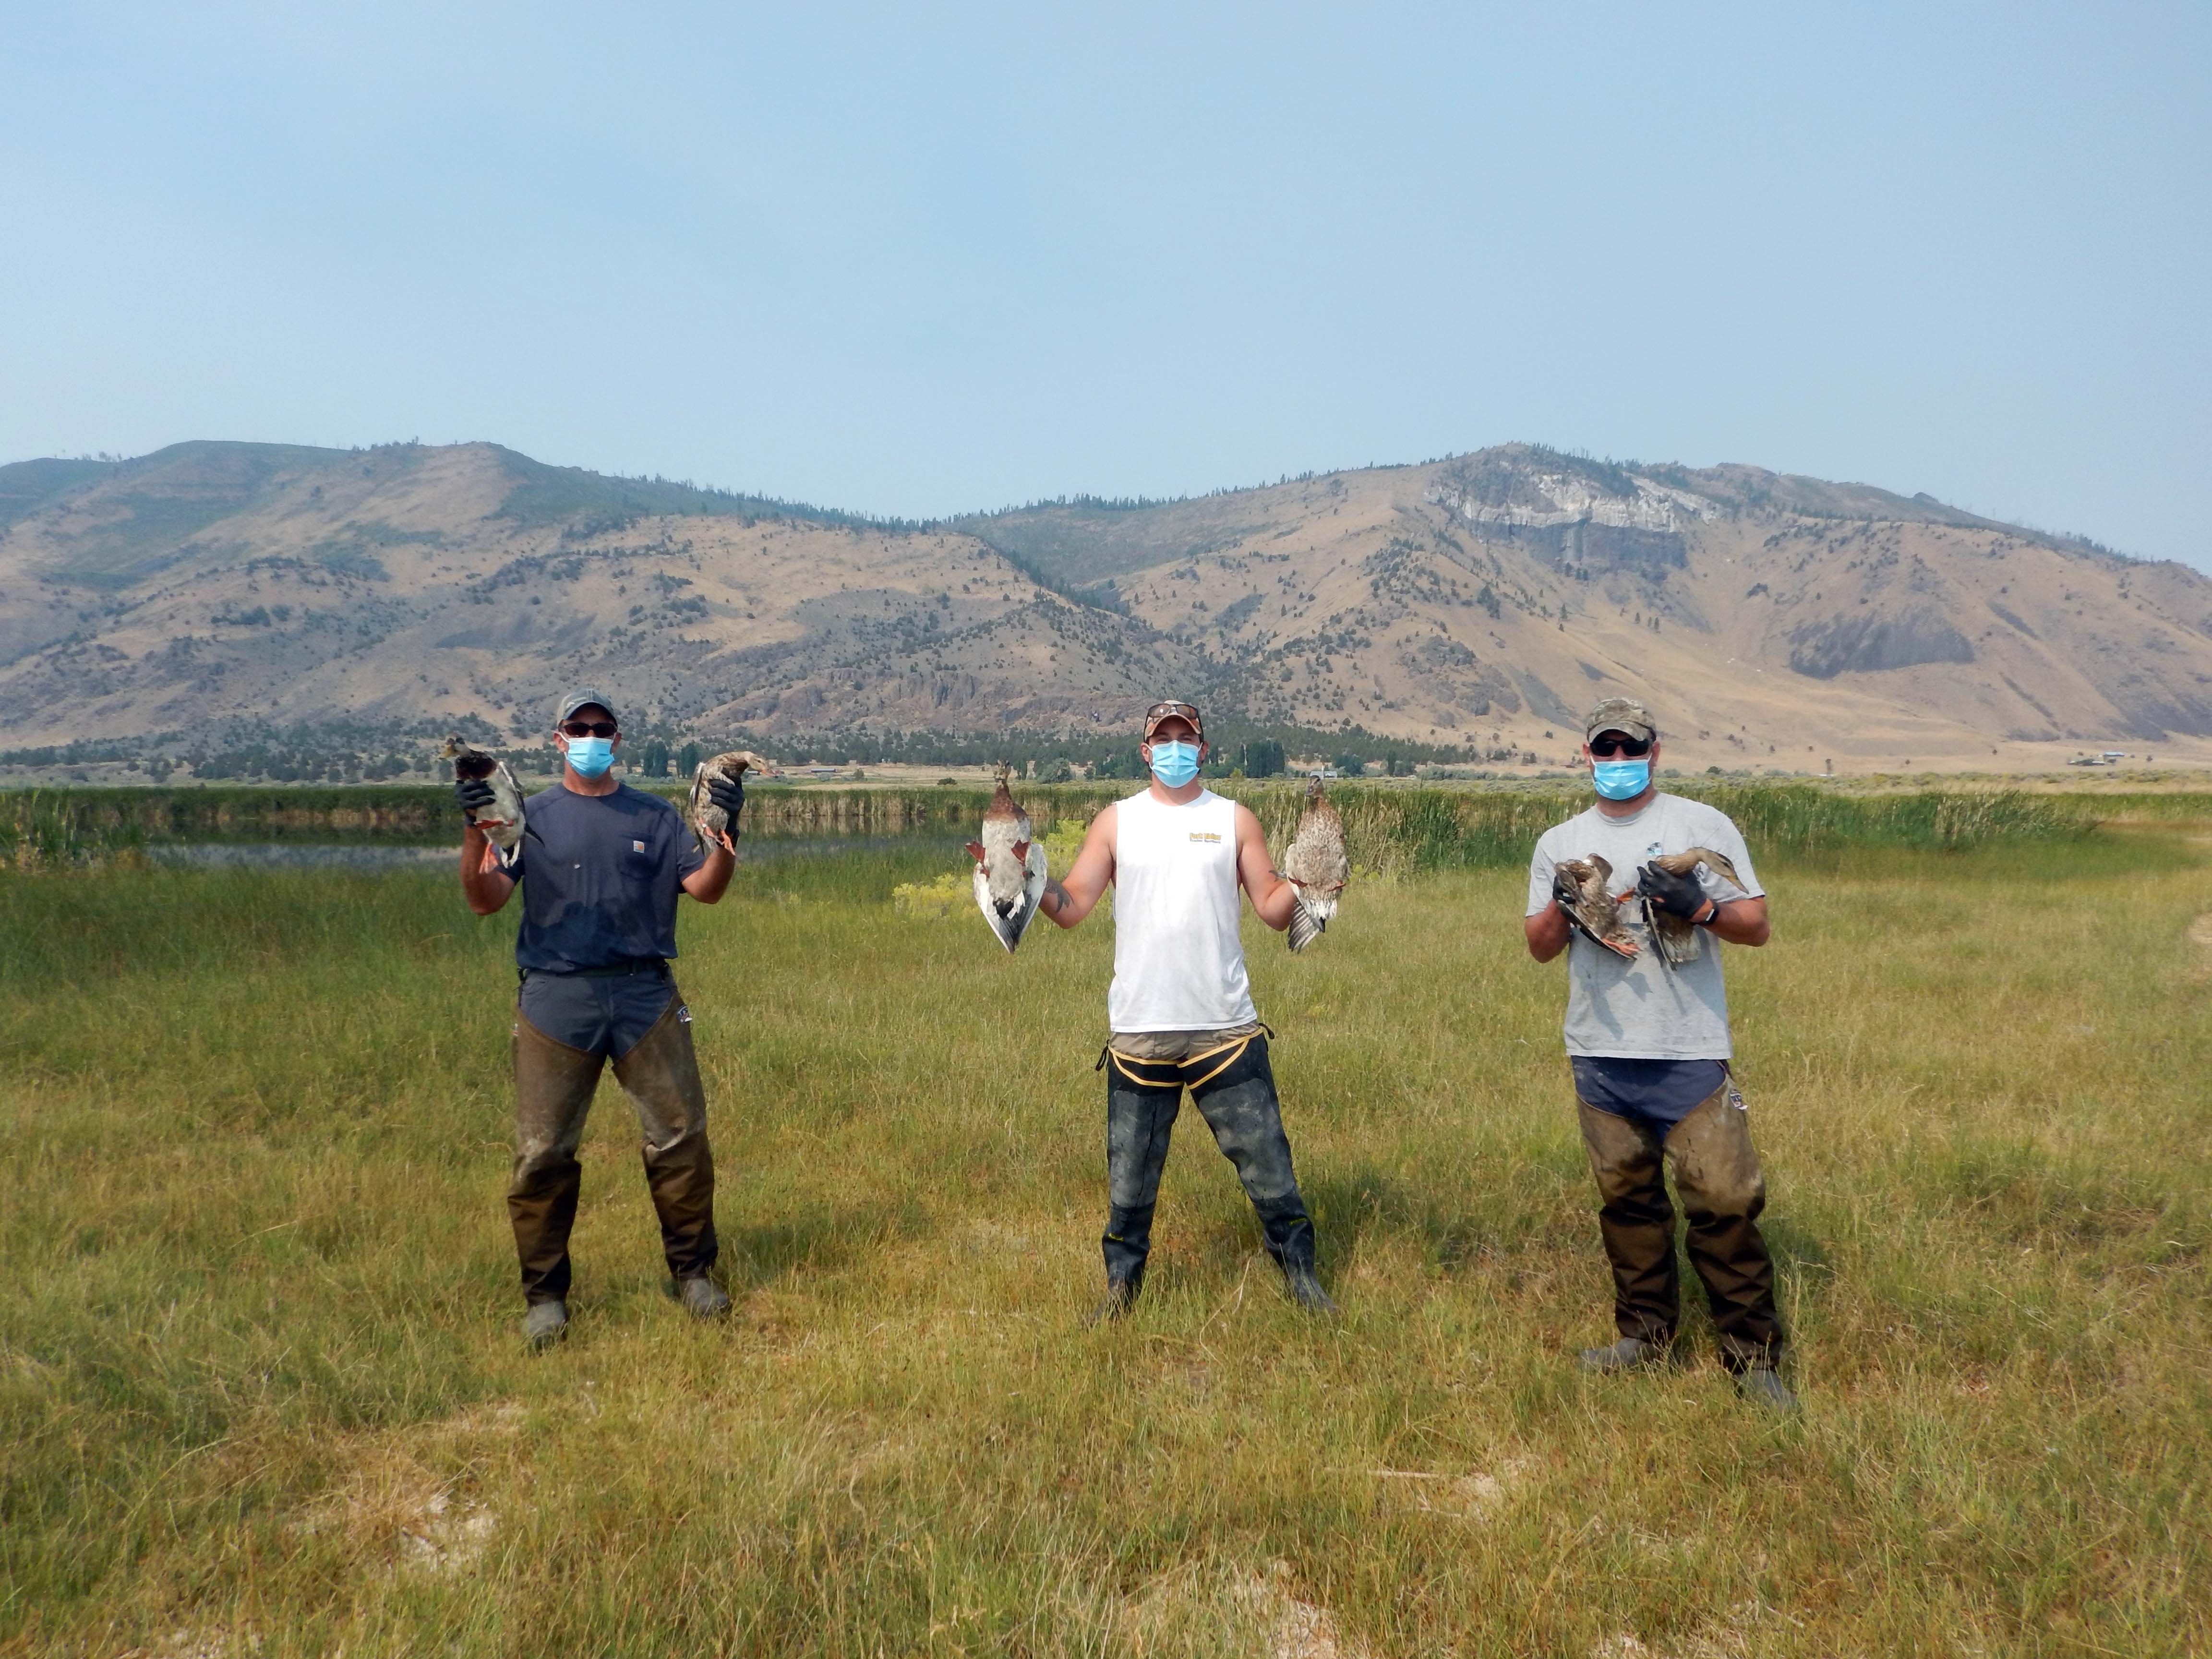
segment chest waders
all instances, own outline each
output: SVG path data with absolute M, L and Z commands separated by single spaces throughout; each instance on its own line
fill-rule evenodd
M 514 1024 L 514 1059 L 518 1112 L 517 1146 L 507 1200 L 526 1301 L 566 1301 L 571 1277 L 568 1243 L 580 1192 L 581 1170 L 576 1153 L 601 1071 L 609 1062 L 638 1113 L 647 1184 L 659 1219 L 667 1266 L 679 1285 L 708 1274 L 719 1253 L 714 1222 L 714 1166 L 707 1133 L 706 1104 L 686 1008 L 672 980 L 632 979 L 636 995 L 665 997 L 665 1007 L 623 1052 L 610 1054 L 617 1025 L 604 1025 L 589 1049 L 559 1041 L 532 1024 L 528 994 Z M 621 1016 L 615 976 L 581 975 L 532 977 L 528 989 L 581 1006 L 582 1018 L 561 1029 L 582 1037 L 595 1000 Z M 550 1006 L 537 1011 L 543 1018 L 564 1011 Z
M 1765 1204 L 1765 1185 L 1741 1097 L 1732 1079 L 1672 1127 L 1603 1111 L 1577 1100 L 1580 1125 L 1601 1200 L 1600 1231 L 1614 1279 L 1617 1328 L 1621 1338 L 1642 1342 L 1652 1354 L 1665 1353 L 1675 1339 L 1680 1310 L 1674 1212 L 1665 1188 L 1664 1170 L 1671 1168 L 1686 1222 L 1686 1251 L 1708 1297 L 1723 1363 L 1731 1372 L 1778 1369 L 1784 1352 L 1771 1258 L 1757 1223 Z
M 1293 1297 L 1307 1307 L 1330 1306 L 1314 1274 L 1316 1233 L 1297 1184 L 1268 1054 L 1268 1036 L 1263 1029 L 1179 1060 L 1143 1060 L 1107 1045 L 1094 1068 L 1106 1072 L 1109 1214 L 1102 1244 L 1108 1282 L 1107 1315 L 1125 1310 L 1141 1290 L 1161 1176 L 1185 1088 L 1206 1121 L 1221 1152 L 1231 1163 L 1261 1224 L 1266 1250 L 1281 1267 Z

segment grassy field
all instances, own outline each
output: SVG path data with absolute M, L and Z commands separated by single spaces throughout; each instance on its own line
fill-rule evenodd
M 1743 1077 L 1765 1159 L 1802 1415 L 1771 1422 L 1737 1401 L 1693 1321 L 1688 1363 L 1662 1376 L 1587 1381 L 1571 1352 L 1610 1337 L 1607 1282 L 1558 1034 L 1564 976 L 1521 951 L 1517 870 L 1463 870 L 1367 883 L 1304 957 L 1255 929 L 1253 973 L 1341 1322 L 1316 1326 L 1284 1305 L 1231 1173 L 1188 1112 L 1164 1192 L 1146 1303 L 1124 1327 L 1085 1334 L 1104 1200 L 1098 1048 L 1111 934 L 1039 928 L 1010 960 L 971 913 L 931 921 L 887 902 L 916 857 L 799 858 L 744 870 L 729 902 L 684 916 L 683 976 L 710 1086 L 732 1322 L 696 1328 L 668 1300 L 626 1103 L 607 1085 L 588 1141 L 573 1340 L 545 1358 L 523 1355 L 505 1210 L 509 925 L 470 919 L 447 878 L 130 868 L 0 874 L 5 1067 L 0 1091 L 0 1654 L 1103 1654 L 1705 1656 L 2195 1652 L 2212 1646 L 2207 975 L 2212 868 L 2178 831 L 2156 828 L 1954 850 L 1828 848 L 1765 860 L 1778 939 L 1729 960 Z

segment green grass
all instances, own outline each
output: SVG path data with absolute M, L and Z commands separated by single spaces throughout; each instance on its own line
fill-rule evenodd
M 1806 1411 L 1770 1423 L 1735 1401 L 1694 1322 L 1692 1363 L 1661 1376 L 1589 1382 L 1572 1350 L 1609 1335 L 1607 1285 L 1558 1034 L 1564 979 L 1520 949 L 1521 872 L 1468 870 L 1362 884 L 1324 941 L 1297 959 L 1257 929 L 1247 941 L 1341 1324 L 1305 1323 L 1279 1297 L 1235 1182 L 1190 1112 L 1169 1169 L 1146 1304 L 1124 1328 L 1085 1334 L 1104 1198 L 1098 1048 L 1112 934 L 1041 928 L 1009 959 L 974 916 L 911 918 L 886 900 L 943 855 L 871 853 L 750 866 L 722 908 L 685 914 L 682 974 L 708 1079 L 733 1322 L 693 1328 L 667 1299 L 627 1105 L 609 1085 L 588 1138 L 573 1340 L 545 1359 L 522 1356 L 506 1215 L 509 921 L 470 919 L 449 877 L 143 869 L 0 875 L 0 1653 L 1263 1654 L 1324 1616 L 1345 1654 L 2185 1653 L 2208 1645 L 2208 1338 L 2205 951 L 2186 929 L 2212 902 L 2212 873 L 2185 843 L 2142 833 L 1950 851 L 1857 848 L 1765 858 L 1777 943 L 1729 957 L 1742 1071 L 1773 1194 L 1769 1214 Z

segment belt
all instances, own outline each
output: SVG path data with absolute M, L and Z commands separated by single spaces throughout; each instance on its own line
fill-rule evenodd
M 635 959 L 615 965 L 562 970 L 523 968 L 518 971 L 524 981 L 534 974 L 550 974 L 556 977 L 598 979 L 640 975 L 665 978 L 670 971 L 665 958 Z

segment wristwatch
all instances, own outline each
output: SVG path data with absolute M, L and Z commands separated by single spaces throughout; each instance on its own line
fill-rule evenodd
M 1717 923 L 1719 913 L 1719 901 L 1709 899 L 1708 903 L 1710 908 L 1708 915 L 1703 919 L 1693 923 L 1696 927 L 1711 927 Z

